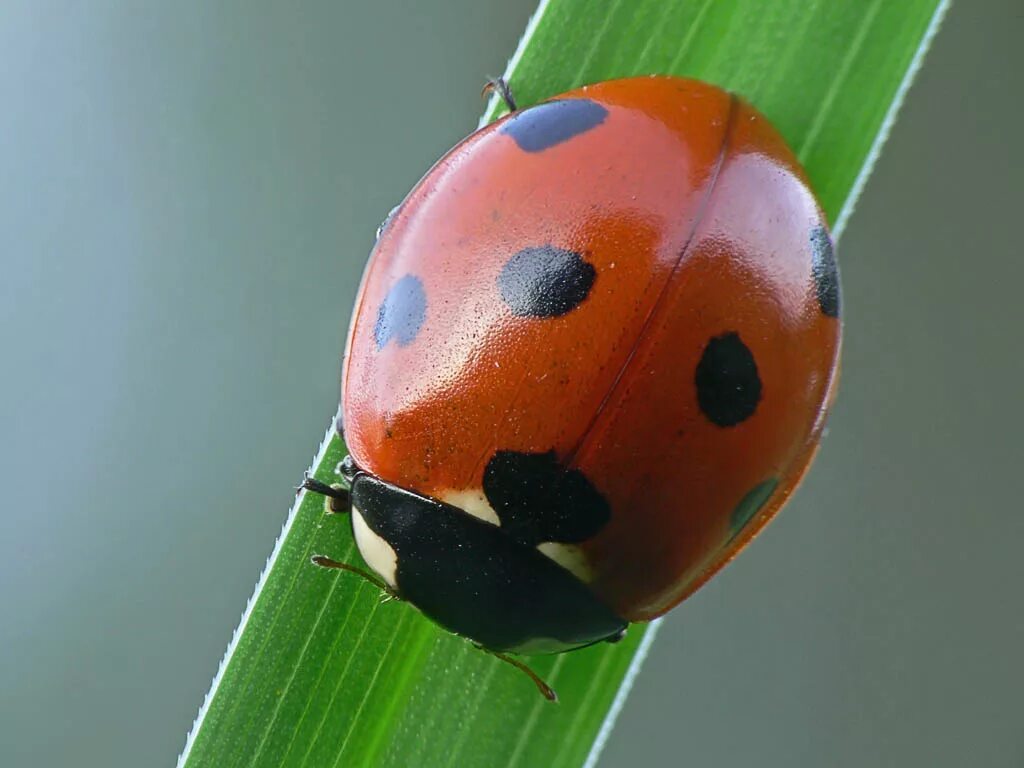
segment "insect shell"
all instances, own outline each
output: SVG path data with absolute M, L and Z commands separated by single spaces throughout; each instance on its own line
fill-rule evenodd
M 341 409 L 349 457 L 345 473 L 355 539 L 362 556 L 390 590 L 444 627 L 496 652 L 555 653 L 622 637 L 628 623 L 659 617 L 692 593 L 751 541 L 793 492 L 814 455 L 836 385 L 841 333 L 838 273 L 825 218 L 793 153 L 765 117 L 735 95 L 699 81 L 660 76 L 615 80 L 584 87 L 510 114 L 464 139 L 432 168 L 383 226 L 357 297 L 343 367 Z

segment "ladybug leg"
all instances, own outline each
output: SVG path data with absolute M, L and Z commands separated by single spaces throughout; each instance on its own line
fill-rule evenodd
M 311 562 L 316 565 L 324 568 L 341 570 L 358 575 L 378 588 L 387 595 L 388 599 L 401 599 L 396 591 L 384 582 L 369 572 L 354 566 L 334 560 L 328 557 L 321 555 L 315 555 L 311 557 Z
M 524 663 L 506 654 L 490 649 L 478 644 L 474 644 L 479 649 L 514 667 L 528 676 L 536 686 L 538 690 L 548 701 L 557 702 L 558 700 L 557 693 L 541 678 L 529 667 Z
M 510 112 L 517 112 L 517 106 L 509 86 L 503 78 L 499 77 L 489 79 L 482 89 L 481 95 L 486 96 L 493 92 L 497 92 L 500 96 Z
M 317 480 L 306 473 L 303 483 L 298 490 L 305 490 L 325 496 L 327 500 L 326 508 L 329 513 L 342 514 L 349 512 L 351 502 L 349 490 L 340 485 L 329 485 Z
M 620 643 L 626 636 L 628 627 L 624 627 L 614 634 L 606 638 L 605 637 L 605 642 L 612 644 Z

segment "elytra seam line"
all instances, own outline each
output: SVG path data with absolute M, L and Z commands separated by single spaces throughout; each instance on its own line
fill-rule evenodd
M 665 301 L 672 283 L 684 260 L 702 223 L 709 204 L 716 187 L 730 145 L 729 138 L 737 110 L 738 100 L 735 94 L 730 93 L 729 107 L 721 146 L 711 178 L 688 236 L 666 281 L 652 305 L 623 364 L 588 424 L 574 447 L 568 452 L 563 461 L 564 467 L 571 468 L 576 467 L 576 459 L 584 450 L 590 439 L 595 433 L 595 426 L 621 386 L 625 374 L 634 360 L 645 338 L 646 333 L 654 318 Z

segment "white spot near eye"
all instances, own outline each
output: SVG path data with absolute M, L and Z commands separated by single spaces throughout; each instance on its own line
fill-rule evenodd
M 500 519 L 480 489 L 462 489 L 460 490 L 449 490 L 440 495 L 440 500 L 450 505 L 454 506 L 479 519 L 500 527 Z
M 580 548 L 573 545 L 555 542 L 543 542 L 537 546 L 538 551 L 569 571 L 579 579 L 586 583 L 591 581 L 593 577 L 592 570 L 586 557 Z
M 356 544 L 363 558 L 373 571 L 380 575 L 389 586 L 396 589 L 397 554 L 387 541 L 370 529 L 358 509 L 353 506 L 351 511 L 353 532 Z

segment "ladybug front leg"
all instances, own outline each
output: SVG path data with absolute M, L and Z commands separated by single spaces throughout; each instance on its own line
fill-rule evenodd
M 400 597 L 397 592 L 384 582 L 368 572 L 355 566 L 337 561 L 322 555 L 312 555 L 311 562 L 316 565 L 324 568 L 341 570 L 361 576 L 364 579 L 377 587 L 391 599 L 399 600 Z
M 341 485 L 330 485 L 317 480 L 307 473 L 302 484 L 299 489 L 322 495 L 326 498 L 325 511 L 329 514 L 344 514 L 351 512 L 351 495 L 348 489 Z M 386 595 L 386 599 L 400 599 L 398 593 L 383 581 L 367 571 L 352 565 L 338 561 L 323 555 L 314 555 L 310 558 L 312 563 L 323 568 L 340 570 L 355 574 L 377 587 Z

